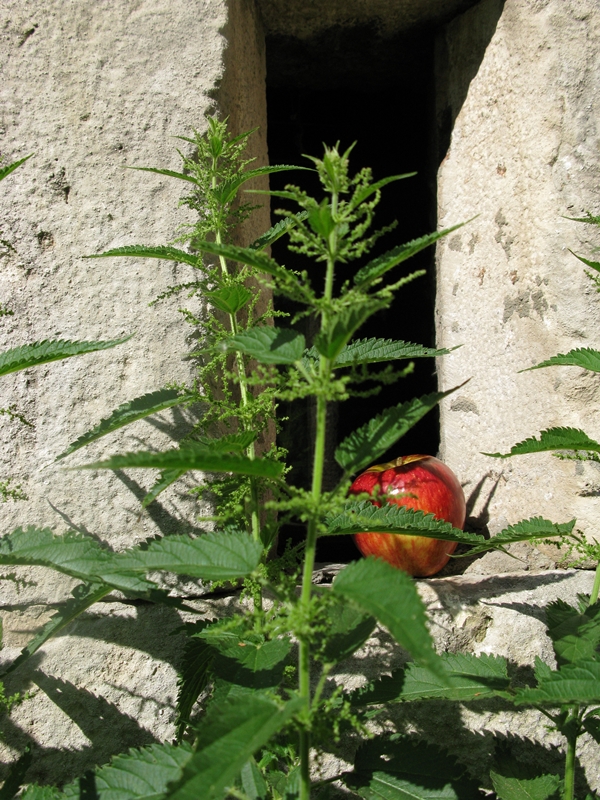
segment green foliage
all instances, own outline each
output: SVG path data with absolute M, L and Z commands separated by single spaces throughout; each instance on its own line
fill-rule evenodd
M 581 430 L 568 427 L 558 427 L 541 431 L 539 439 L 532 437 L 513 446 L 510 452 L 505 454 L 495 453 L 488 453 L 484 454 L 498 458 L 506 458 L 511 456 L 548 451 L 563 450 L 579 451 L 583 453 L 590 452 L 600 452 L 600 443 L 590 438 Z
M 228 342 L 230 349 L 245 353 L 263 364 L 293 364 L 300 360 L 305 350 L 305 340 L 303 335 L 291 329 L 284 329 L 265 326 L 250 329 L 231 338 Z
M 272 194 L 294 205 L 270 231 L 245 246 L 236 238 L 239 225 L 253 210 L 241 195 L 248 181 L 291 168 L 284 166 L 250 168 L 243 155 L 249 132 L 229 138 L 225 123 L 208 117 L 206 131 L 185 140 L 196 152 L 182 156 L 182 171 L 134 167 L 178 181 L 189 192 L 181 201 L 198 219 L 182 229 L 175 245 L 128 245 L 89 257 L 130 257 L 180 263 L 192 269 L 193 280 L 166 293 L 201 293 L 209 306 L 201 319 L 190 309 L 181 309 L 200 337 L 194 354 L 198 376 L 191 387 L 162 388 L 123 404 L 68 446 L 59 459 L 133 422 L 180 405 L 197 404 L 203 415 L 184 439 L 168 451 L 116 454 L 83 466 L 88 469 L 150 468 L 160 473 L 142 503 L 146 507 L 187 471 L 202 470 L 215 503 L 214 528 L 194 537 L 173 533 L 115 553 L 91 537 L 30 528 L 0 537 L 0 565 L 40 564 L 79 580 L 78 587 L 6 671 L 15 670 L 84 611 L 116 589 L 129 598 L 172 606 L 191 615 L 181 631 L 187 639 L 180 668 L 176 729 L 179 744 L 157 744 L 119 756 L 60 790 L 31 786 L 22 795 L 28 800 L 71 798 L 110 800 L 303 800 L 326 796 L 329 781 L 341 781 L 354 798 L 467 800 L 479 796 L 479 786 L 453 758 L 433 745 L 388 733 L 359 745 L 353 769 L 321 782 L 311 781 L 311 754 L 335 751 L 342 731 L 350 730 L 364 739 L 366 720 L 398 702 L 501 703 L 542 709 L 556 729 L 567 737 L 569 758 L 582 731 L 600 740 L 600 609 L 597 589 L 577 608 L 558 602 L 547 608 L 548 629 L 559 667 L 555 670 L 538 660 L 531 681 L 514 680 L 506 660 L 489 654 L 435 653 L 424 604 L 411 577 L 372 557 L 350 564 L 338 574 L 331 589 L 312 586 L 317 537 L 373 531 L 459 542 L 472 553 L 538 539 L 579 542 L 573 521 L 559 525 L 537 516 L 512 525 L 489 540 L 420 511 L 348 497 L 348 477 L 378 459 L 450 392 L 435 393 L 390 407 L 341 441 L 334 455 L 345 476 L 327 493 L 323 481 L 328 404 L 360 395 L 363 381 L 391 381 L 410 373 L 411 365 L 400 371 L 371 372 L 368 365 L 446 355 L 451 351 L 386 339 L 357 339 L 366 320 L 390 306 L 395 293 L 423 273 L 391 271 L 461 225 L 421 237 L 373 259 L 371 252 L 379 237 L 394 227 L 372 231 L 376 206 L 385 187 L 405 174 L 374 181 L 368 168 L 351 175 L 348 151 L 325 147 L 323 157 L 309 159 L 321 182 L 321 194 L 314 198 L 293 184 Z M 286 483 L 285 453 L 272 442 L 277 402 L 306 398 L 313 404 L 315 434 L 311 488 L 305 491 Z M 356 654 L 379 625 L 385 627 L 412 659 L 403 666 L 351 692 L 332 679 L 332 671 L 355 672 L 361 659 Z M 242 600 L 216 619 L 202 601 L 200 611 L 158 587 L 157 572 L 213 582 L 212 593 L 242 591 Z M 555 775 L 523 775 L 498 764 L 491 777 L 500 800 L 545 800 L 558 790 Z M 276 315 L 269 304 L 259 313 L 257 284 L 295 301 L 317 324 L 312 342 L 292 327 L 273 325 Z M 60 343 L 37 344 L 4 355 L 5 372 L 114 343 Z M 510 454 L 550 449 L 598 453 L 600 446 L 580 431 L 561 427 L 515 446 Z M 322 268 L 313 284 L 304 270 L 291 271 L 264 251 L 285 235 L 291 250 Z M 307 529 L 303 544 L 277 561 L 268 557 L 281 525 L 291 519 Z M 595 369 L 598 352 L 581 348 L 536 366 L 563 364 Z M 14 795 L 25 774 L 17 769 L 6 793 Z
M 443 393 L 435 393 L 403 403 L 388 409 L 372 419 L 364 426 L 351 434 L 336 449 L 335 456 L 337 463 L 349 474 L 359 472 L 379 458 L 445 397 L 452 393 L 454 389 Z
M 365 612 L 373 616 L 390 631 L 398 643 L 408 650 L 416 660 L 425 665 L 433 672 L 443 678 L 445 673 L 434 650 L 431 638 L 426 626 L 426 618 L 425 609 L 412 580 L 403 572 L 380 560 L 369 558 L 350 565 L 339 574 L 333 584 L 332 590 L 334 594 L 339 595 L 354 603 Z
M 269 478 L 274 478 L 281 474 L 283 468 L 281 464 L 265 459 L 253 459 L 242 456 L 229 455 L 212 446 L 199 443 L 189 443 L 184 447 L 176 448 L 162 452 L 150 452 L 140 451 L 112 457 L 106 460 L 83 465 L 78 469 L 109 469 L 113 470 L 127 468 L 150 468 L 164 470 L 177 470 L 183 473 L 192 470 L 203 470 L 213 472 L 225 472 Z
M 400 535 L 415 535 L 447 541 L 456 541 L 473 546 L 488 546 L 488 542 L 482 536 L 457 529 L 448 522 L 437 519 L 431 514 L 393 504 L 386 504 L 380 509 L 368 501 L 350 501 L 345 503 L 339 513 L 330 516 L 325 520 L 326 532 L 322 535 L 347 535 L 367 531 L 385 533 L 396 533 Z
M 184 403 L 189 403 L 192 398 L 189 394 L 183 393 L 176 389 L 161 389 L 127 402 L 115 409 L 110 416 L 103 420 L 91 430 L 81 436 L 55 459 L 60 460 L 80 448 L 132 422 L 152 415 Z
M 408 738 L 394 737 L 390 739 L 381 737 L 365 744 L 358 751 L 355 759 L 353 772 L 344 774 L 344 783 L 366 800 L 468 800 L 480 798 L 478 784 L 465 775 L 465 768 L 437 747 L 421 742 L 415 742 Z
M 440 656 L 444 669 L 442 680 L 439 675 L 424 667 L 412 662 L 388 676 L 384 676 L 353 693 L 350 698 L 353 706 L 366 706 L 394 702 L 404 702 L 431 699 L 451 700 L 464 702 L 489 698 L 508 689 L 510 683 L 507 672 L 507 664 L 505 658 L 484 654 L 478 657 L 471 654 L 455 654 L 445 653 Z
M 449 350 L 444 348 L 436 349 L 406 342 L 372 338 L 370 339 L 359 339 L 346 346 L 337 357 L 335 363 L 336 368 L 346 367 L 366 363 L 372 363 L 385 362 L 398 359 L 407 359 L 427 357 L 436 357 L 449 354 L 453 348 Z
M 25 345 L 0 353 L 0 375 L 5 375 L 17 371 L 28 369 L 35 366 L 82 354 L 108 349 L 123 343 L 132 337 L 128 336 L 116 340 L 95 342 L 45 341 L 29 345 Z
M 528 369 L 537 369 L 549 366 L 574 366 L 595 372 L 600 372 L 600 352 L 589 348 L 578 348 L 566 354 L 560 354 L 552 357 Z
M 116 569 L 146 573 L 150 571 L 162 570 L 212 581 L 232 580 L 249 574 L 258 567 L 262 554 L 262 547 L 243 532 L 223 532 L 218 534 L 208 533 L 196 539 L 183 535 L 174 535 L 150 542 L 144 549 L 138 548 L 114 555 L 112 562 Z
M 547 800 L 557 794 L 561 780 L 555 775 L 544 775 L 533 777 L 519 777 L 515 775 L 506 775 L 491 771 L 490 775 L 494 788 L 499 800 Z

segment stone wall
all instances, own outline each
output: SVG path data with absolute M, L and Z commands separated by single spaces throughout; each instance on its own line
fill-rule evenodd
M 118 549 L 160 533 L 193 529 L 202 504 L 185 493 L 198 476 L 179 482 L 144 512 L 139 502 L 157 476 L 142 470 L 124 473 L 67 471 L 63 468 L 127 450 L 168 447 L 189 425 L 193 413 L 164 413 L 152 423 L 141 421 L 96 443 L 56 466 L 56 455 L 122 403 L 172 382 L 190 380 L 193 369 L 185 359 L 194 333 L 178 312 L 180 297 L 149 308 L 147 304 L 171 285 L 193 279 L 193 268 L 161 261 L 132 259 L 83 260 L 83 256 L 130 244 L 168 244 L 188 217 L 177 205 L 186 188 L 179 181 L 125 169 L 125 165 L 181 169 L 176 147 L 189 148 L 173 137 L 204 129 L 206 112 L 229 114 L 236 132 L 260 126 L 248 149 L 259 165 L 267 164 L 264 77 L 264 38 L 251 0 L 132 1 L 118 0 L 107 5 L 85 0 L 53 0 L 43 3 L 0 2 L 0 150 L 7 164 L 33 152 L 33 158 L 2 182 L 1 231 L 17 251 L 2 259 L 0 298 L 15 314 L 1 319 L 2 349 L 46 339 L 111 339 L 134 333 L 133 339 L 115 349 L 48 365 L 2 378 L 2 407 L 12 404 L 36 425 L 31 430 L 2 418 L 0 445 L 2 476 L 14 475 L 30 500 L 0 506 L 3 532 L 28 524 L 85 532 Z M 172 736 L 175 689 L 174 661 L 181 641 L 166 634 L 181 621 L 178 616 L 114 601 L 96 610 L 81 629 L 69 629 L 82 650 L 58 639 L 56 661 L 47 649 L 36 655 L 27 674 L 14 675 L 8 689 L 31 687 L 37 694 L 2 725 L 9 742 L 21 751 L 28 740 L 38 744 L 39 779 L 59 780 L 132 745 Z M 3 661 L 11 661 L 54 611 L 54 606 L 67 598 L 75 582 L 42 568 L 19 571 L 22 584 L 2 580 Z M 247 238 L 269 226 L 268 207 L 242 233 Z M 111 740 L 98 718 L 112 725 Z
M 465 482 L 465 492 L 477 499 L 471 512 L 475 524 L 487 524 L 492 533 L 523 518 L 539 514 L 560 523 L 575 517 L 588 536 L 599 530 L 600 510 L 593 498 L 600 492 L 600 466 L 558 460 L 549 454 L 529 455 L 498 462 L 481 452 L 506 452 L 516 443 L 554 425 L 580 427 L 595 439 L 600 435 L 599 384 L 593 374 L 573 367 L 556 367 L 518 374 L 522 370 L 574 347 L 599 347 L 600 303 L 572 250 L 587 257 L 600 242 L 595 229 L 564 219 L 599 209 L 600 54 L 596 45 L 600 29 L 596 3 L 591 0 L 505 0 L 485 0 L 443 28 L 437 42 L 438 118 L 442 162 L 438 173 L 439 227 L 479 216 L 443 242 L 438 249 L 437 304 L 438 346 L 463 346 L 437 365 L 442 389 L 471 381 L 441 405 L 441 455 Z
M 236 130 L 262 125 L 250 152 L 265 163 L 264 39 L 252 0 L 175 0 L 167 7 L 157 0 L 114 0 L 109 11 L 90 0 L 53 0 L 39 5 L 0 0 L 1 152 L 10 161 L 33 152 L 36 156 L 2 183 L 2 232 L 17 248 L 2 264 L 0 299 L 13 307 L 16 316 L 0 319 L 4 348 L 45 338 L 108 339 L 136 331 L 134 339 L 118 348 L 3 378 L 2 406 L 14 402 L 37 426 L 30 431 L 4 419 L 0 430 L 3 473 L 17 476 L 31 500 L 1 507 L 3 531 L 29 523 L 86 531 L 119 549 L 159 532 L 193 528 L 198 506 L 181 485 L 172 488 L 160 505 L 141 512 L 139 502 L 153 477 L 144 472 L 122 474 L 65 472 L 52 461 L 75 438 L 125 400 L 190 375 L 188 363 L 172 355 L 186 353 L 188 333 L 171 301 L 150 309 L 147 304 L 170 284 L 188 279 L 187 267 L 126 259 L 85 261 L 82 256 L 125 244 L 168 242 L 186 215 L 176 208 L 182 187 L 159 176 L 121 169 L 124 165 L 179 168 L 173 136 L 203 127 L 203 114 L 213 108 L 229 114 Z M 575 515 L 586 532 L 594 530 L 599 475 L 592 464 L 582 470 L 543 455 L 497 463 L 479 452 L 501 450 L 549 425 L 570 424 L 600 436 L 597 383 L 577 370 L 563 368 L 518 375 L 518 370 L 577 345 L 596 346 L 600 309 L 568 247 L 588 254 L 590 230 L 561 218 L 597 208 L 597 167 L 598 21 L 592 0 L 484 0 L 440 30 L 437 53 L 440 167 L 439 180 L 440 226 L 480 216 L 441 245 L 438 262 L 438 344 L 464 346 L 438 365 L 442 388 L 472 380 L 442 407 L 442 455 L 475 495 L 472 520 L 493 530 L 537 512 L 561 522 Z M 9 691 L 28 685 L 36 694 L 2 723 L 11 746 L 3 746 L 3 760 L 10 760 L 30 741 L 37 747 L 34 779 L 63 781 L 129 747 L 172 737 L 180 638 L 166 635 L 181 623 L 180 615 L 110 597 L 45 647 L 8 684 Z M 592 586 L 590 573 L 565 571 L 499 576 L 515 562 L 497 554 L 470 564 L 466 575 L 421 582 L 439 649 L 502 653 L 523 667 L 539 654 L 550 660 L 549 640 L 542 634 L 542 605 L 558 597 L 569 600 Z M 25 584 L 1 583 L 5 637 L 3 660 L 11 660 L 52 613 L 46 604 L 63 602 L 74 584 L 42 569 L 24 572 Z M 71 465 L 130 448 L 167 446 L 190 422 L 184 414 L 164 414 L 158 423 L 141 422 L 73 456 Z M 514 730 L 507 713 L 487 710 L 481 714 L 460 712 L 466 723 L 457 745 L 470 753 L 476 774 L 493 739 Z M 357 658 L 374 674 L 403 657 L 380 632 Z M 586 739 L 581 754 L 589 785 L 598 789 L 597 747 Z M 405 21 L 425 3 L 373 4 Z M 521 737 L 545 736 L 541 718 L 524 715 Z M 278 32 L 277 4 L 260 0 L 266 24 Z M 363 18 L 366 4 L 358 2 L 345 7 L 346 22 Z M 426 736 L 438 736 L 438 711 L 433 726 L 425 714 L 417 723 Z M 303 4 L 296 35 L 306 30 L 307 5 Z M 443 3 L 428 4 L 439 21 Z M 265 215 L 256 220 L 256 231 L 266 227 Z M 289 4 L 290 21 L 301 4 Z M 454 11 L 473 4 L 456 1 Z

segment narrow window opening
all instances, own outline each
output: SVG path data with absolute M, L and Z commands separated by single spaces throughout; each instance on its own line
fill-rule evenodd
M 398 219 L 398 227 L 379 241 L 372 257 L 436 229 L 435 159 L 434 154 L 433 31 L 384 38 L 373 25 L 351 28 L 332 28 L 309 40 L 277 35 L 267 38 L 267 91 L 269 156 L 271 163 L 308 164 L 302 154 L 321 156 L 323 142 L 345 148 L 357 141 L 351 157 L 352 172 L 369 165 L 375 178 L 416 171 L 418 175 L 385 187 L 375 222 L 377 229 Z M 428 273 L 399 292 L 390 310 L 377 314 L 357 332 L 359 337 L 397 338 L 433 347 L 435 287 L 434 254 L 432 247 L 396 268 L 395 277 L 424 267 Z M 434 360 L 418 358 L 412 375 L 382 389 L 377 396 L 351 399 L 330 411 L 325 488 L 331 488 L 340 477 L 333 455 L 335 446 L 351 432 L 388 407 L 437 389 Z M 312 446 L 311 423 L 313 412 L 309 402 L 280 405 L 280 417 L 285 418 L 279 442 L 289 450 L 293 483 L 308 488 L 311 471 Z M 381 458 L 381 462 L 409 453 L 437 454 L 439 443 L 439 421 L 434 410 Z M 319 561 L 350 561 L 359 554 L 350 538 L 321 538 L 316 556 Z M 318 193 L 318 183 L 309 173 L 286 173 L 271 177 L 271 188 L 280 188 L 292 181 Z M 274 247 L 274 256 L 290 267 L 307 268 L 307 263 L 279 244 Z M 299 542 L 302 531 L 290 524 L 281 535 L 280 549 L 287 539 Z M 293 314 L 296 308 L 280 297 L 275 299 L 276 308 Z M 340 282 L 358 268 L 354 262 L 336 276 Z M 319 266 L 308 269 L 315 286 L 320 281 Z M 315 333 L 306 319 L 301 324 L 309 339 Z

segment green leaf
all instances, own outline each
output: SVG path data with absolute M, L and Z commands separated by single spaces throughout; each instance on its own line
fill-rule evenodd
M 214 189 L 212 193 L 219 203 L 226 205 L 232 202 L 235 198 L 240 187 L 246 182 L 254 178 L 285 171 L 296 170 L 308 170 L 309 168 L 300 166 L 288 165 L 271 165 L 249 170 L 222 184 Z
M 0 672 L 1 677 L 11 672 L 31 657 L 46 641 L 59 632 L 88 608 L 114 590 L 111 586 L 92 584 L 80 584 L 72 590 L 73 598 L 68 600 L 51 618 L 40 632 L 33 637 L 15 660 L 7 667 Z
M 289 701 L 282 706 L 260 694 L 238 696 L 233 700 L 210 704 L 200 726 L 194 754 L 185 766 L 182 778 L 171 786 L 167 796 L 173 800 L 221 800 L 226 788 L 231 785 L 249 758 L 275 734 L 285 726 L 303 705 L 303 700 L 299 698 Z
M 227 453 L 238 452 L 242 452 L 248 448 L 250 444 L 256 440 L 256 434 L 252 432 L 242 432 L 235 434 L 231 434 L 215 439 L 210 439 L 207 437 L 202 437 L 198 440 L 200 445 L 205 445 L 210 448 L 212 452 Z M 166 489 L 186 473 L 186 469 L 172 469 L 162 471 L 159 477 L 151 489 L 145 496 L 142 502 L 142 507 L 146 507 L 151 503 Z
M 314 232 L 327 240 L 336 226 L 336 222 L 333 217 L 331 206 L 328 199 L 324 199 L 319 205 L 314 206 L 309 209 L 307 221 Z
M 373 260 L 358 271 L 354 278 L 354 283 L 361 288 L 365 288 L 374 281 L 380 278 L 388 271 L 455 230 L 468 223 L 461 223 L 450 228 L 423 236 L 393 249 Z
M 431 514 L 393 504 L 387 504 L 379 508 L 369 501 L 348 500 L 342 512 L 332 515 L 325 520 L 327 531 L 324 535 L 345 535 L 366 532 L 393 533 L 401 535 L 416 535 L 446 541 L 454 541 L 471 545 L 484 545 L 488 543 L 482 536 L 456 529 L 448 522 L 437 519 Z
M 274 275 L 279 275 L 284 269 L 271 258 L 260 251 L 250 248 L 244 248 L 232 245 L 220 244 L 213 242 L 199 241 L 193 244 L 200 252 L 204 252 L 253 267 L 259 271 Z
M 589 438 L 582 430 L 569 427 L 557 427 L 542 431 L 539 440 L 533 437 L 525 440 L 513 446 L 510 452 L 505 454 L 497 453 L 482 453 L 486 455 L 498 458 L 505 458 L 516 455 L 558 450 L 567 450 L 600 452 L 600 443 Z
M 120 568 L 116 563 L 117 555 L 102 549 L 96 540 L 73 533 L 69 533 L 63 536 L 55 536 L 50 529 L 39 529 L 31 526 L 24 530 L 20 528 L 12 533 L 0 538 L 0 565 L 38 565 L 50 567 L 73 577 L 92 583 L 104 583 L 124 591 L 143 592 L 156 588 L 154 584 L 145 580 L 140 576 Z
M 233 315 L 243 308 L 251 298 L 253 294 L 250 290 L 241 285 L 233 285 L 223 287 L 217 290 L 204 292 L 205 297 L 207 297 L 210 303 L 218 309 L 226 313 Z
M 387 409 L 344 439 L 335 451 L 335 459 L 347 474 L 360 471 L 375 461 L 391 447 L 444 398 L 460 387 L 456 387 L 446 392 L 429 394 Z
M 197 441 L 199 445 L 210 448 L 211 452 L 220 453 L 239 453 L 245 451 L 257 438 L 257 433 L 253 431 L 239 431 L 241 432 L 226 435 L 216 438 L 212 438 L 205 436 L 198 437 Z
M 401 646 L 408 650 L 416 660 L 427 666 L 436 674 L 443 678 L 444 672 L 439 656 L 434 651 L 431 637 L 427 628 L 425 608 L 412 579 L 405 573 L 380 560 L 369 558 L 351 564 L 338 574 L 333 584 L 332 590 L 335 595 L 349 599 L 366 612 L 373 616 L 391 632 Z
M 384 302 L 370 301 L 343 308 L 338 314 L 333 315 L 329 321 L 327 329 L 316 336 L 314 342 L 314 346 L 320 354 L 329 359 L 335 360 L 342 351 L 356 330 L 373 314 L 385 306 Z
M 213 472 L 227 472 L 269 478 L 276 478 L 282 473 L 283 465 L 267 459 L 252 459 L 238 455 L 231 455 L 212 450 L 204 445 L 189 444 L 163 452 L 151 452 L 143 451 L 114 456 L 105 461 L 96 462 L 78 467 L 75 469 L 109 469 L 116 470 L 126 468 L 154 468 L 162 470 L 177 470 L 184 471 L 197 470 Z
M 374 183 L 365 186 L 361 188 L 356 192 L 351 201 L 350 208 L 352 211 L 356 208 L 370 196 L 392 182 L 412 177 L 418 174 L 415 172 L 398 175 L 389 176 Z
M 534 661 L 534 676 L 537 683 L 540 683 L 551 678 L 551 676 L 553 673 L 553 669 L 536 655 Z
M 275 639 L 257 644 L 238 639 L 228 646 L 222 647 L 214 662 L 214 672 L 220 681 L 253 690 L 263 690 L 277 688 L 282 681 L 285 668 L 291 648 L 291 641 L 287 638 Z
M 201 257 L 170 246 L 159 246 L 129 245 L 106 251 L 102 253 L 85 256 L 83 258 L 126 257 L 152 258 L 162 260 L 174 261 L 180 263 L 186 263 L 196 268 L 202 268 L 203 265 Z
M 393 360 L 443 356 L 458 348 L 447 348 L 435 349 L 403 341 L 395 341 L 388 339 L 370 338 L 372 339 L 359 339 L 347 345 L 340 353 L 336 359 L 335 368 L 347 367 L 360 364 L 383 362 Z
M 349 657 L 365 643 L 375 629 L 376 621 L 374 617 L 367 615 L 362 611 L 344 601 L 337 604 L 328 610 L 328 623 L 326 643 L 323 652 L 323 662 L 328 663 L 337 663 Z
M 576 520 L 574 519 L 566 523 L 553 523 L 541 517 L 533 517 L 510 526 L 488 540 L 474 546 L 469 555 L 476 554 L 491 549 L 503 549 L 509 544 L 521 541 L 531 541 L 537 539 L 558 536 L 568 536 L 573 530 Z
M 164 491 L 186 473 L 186 470 L 176 469 L 166 470 L 161 471 L 160 476 L 150 490 L 144 497 L 141 504 L 144 509 L 149 505 Z
M 110 433 L 133 422 L 164 410 L 190 401 L 194 397 L 189 393 L 182 393 L 178 390 L 165 388 L 144 395 L 124 403 L 112 412 L 109 417 L 105 418 L 95 427 L 81 436 L 56 458 L 57 461 L 69 455 L 73 452 Z
M 187 742 L 176 746 L 171 744 L 154 744 L 142 749 L 132 750 L 127 754 L 117 756 L 107 765 L 99 768 L 94 775 L 96 796 L 105 800 L 158 800 L 169 795 L 169 786 L 180 778 L 186 765 L 193 757 L 192 748 Z M 85 794 L 80 789 L 80 780 L 64 788 L 66 798 L 85 800 Z
M 27 800 L 69 800 L 79 798 L 78 788 L 72 790 L 70 794 L 63 793 L 58 788 L 46 785 L 42 786 L 35 784 L 30 784 L 25 790 L 20 797 Z M 65 787 L 68 789 L 73 787 Z
M 490 771 L 490 775 L 498 800 L 546 800 L 556 794 L 560 785 L 560 776 L 549 774 L 531 778 L 522 778 L 502 775 L 494 771 Z
M 11 173 L 30 158 L 34 155 L 31 154 L 19 160 L 7 165 L 0 168 L 0 181 L 7 177 Z
M 164 169 L 141 167 L 130 167 L 128 169 L 140 171 L 145 171 L 178 179 L 193 183 L 193 184 L 198 185 L 197 180 L 193 176 L 183 173 Z
M 241 779 L 242 787 L 244 792 L 250 800 L 267 800 L 268 796 L 268 787 L 258 767 L 254 758 L 250 758 L 241 770 Z
M 0 354 L 0 375 L 5 375 L 13 372 L 30 368 L 34 366 L 88 353 L 112 348 L 129 340 L 132 336 L 128 336 L 116 340 L 91 342 L 85 341 L 76 342 L 63 340 L 52 341 L 48 340 L 11 349 Z
M 593 216 L 588 210 L 585 217 L 578 218 L 564 217 L 566 219 L 579 222 L 596 225 L 600 225 L 600 216 Z
M 580 348 L 569 351 L 567 354 L 559 354 L 536 365 L 525 370 L 519 370 L 523 372 L 550 366 L 559 365 L 580 367 L 587 370 L 595 372 L 600 372 L 600 351 L 595 350 L 588 348 Z
M 600 262 L 597 262 L 586 259 L 583 257 L 578 255 L 572 251 L 570 251 L 575 257 L 587 266 L 595 270 L 596 271 L 600 272 Z M 580 220 L 583 221 L 588 221 L 586 220 Z
M 444 653 L 440 655 L 446 674 L 444 681 L 427 669 L 414 663 L 409 663 L 406 667 L 396 670 L 389 676 L 384 676 L 373 683 L 353 693 L 349 698 L 354 706 L 376 705 L 391 702 L 404 702 L 428 699 L 442 699 L 463 702 L 490 698 L 507 689 L 510 683 L 508 676 L 506 659 L 497 656 L 485 654 L 481 655 Z
M 567 603 L 561 600 L 557 600 L 546 606 L 547 632 L 552 641 L 559 666 L 583 660 L 593 660 L 596 656 L 600 639 L 600 601 L 594 604 L 581 613 Z
M 144 572 L 158 570 L 186 575 L 212 581 L 230 580 L 248 575 L 258 566 L 262 555 L 262 546 L 242 531 L 230 533 L 208 533 L 193 539 L 186 535 L 171 535 L 151 542 L 146 549 L 139 548 L 114 555 L 113 560 L 116 568 L 136 572 Z
M 560 706 L 564 704 L 572 704 L 593 705 L 600 704 L 600 661 L 579 661 L 574 664 L 567 664 L 552 672 L 550 677 L 540 682 L 537 688 L 527 688 L 517 689 L 514 699 L 515 705 L 531 705 Z
M 227 340 L 228 347 L 242 352 L 265 364 L 292 364 L 301 359 L 305 349 L 305 339 L 302 334 L 292 329 L 277 328 L 270 326 L 262 326 L 249 329 L 232 337 Z
M 288 232 L 300 222 L 306 219 L 308 215 L 306 211 L 304 211 L 289 217 L 285 217 L 250 245 L 250 249 L 261 251 L 270 246 Z
M 359 747 L 355 760 L 354 772 L 344 774 L 344 783 L 366 800 L 477 800 L 481 796 L 476 782 L 464 777 L 465 769 L 459 766 L 453 758 L 433 745 L 423 742 L 413 743 L 408 737 L 390 741 L 389 737 L 381 737 Z
M 176 727 L 178 741 L 182 738 L 189 723 L 191 712 L 195 703 L 210 681 L 213 661 L 217 651 L 203 639 L 196 635 L 192 635 L 188 639 L 185 646 L 178 680 L 177 717 Z M 216 620 L 206 620 L 196 624 L 204 627 L 216 624 Z

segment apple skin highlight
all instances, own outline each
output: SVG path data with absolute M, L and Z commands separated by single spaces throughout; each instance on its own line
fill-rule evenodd
M 398 458 L 391 462 L 373 466 L 357 477 L 350 489 L 350 494 L 356 495 L 362 493 L 386 495 L 386 501 L 427 513 L 451 523 L 454 527 L 463 529 L 466 515 L 466 506 L 463 490 L 455 474 L 442 462 L 430 455 L 411 455 Z M 437 574 L 447 563 L 458 544 L 423 537 L 372 532 L 354 534 L 354 540 L 363 557 L 371 555 L 382 559 L 415 577 L 427 577 Z M 374 505 L 381 506 L 381 502 L 373 499 Z M 397 500 L 392 495 L 399 495 Z

